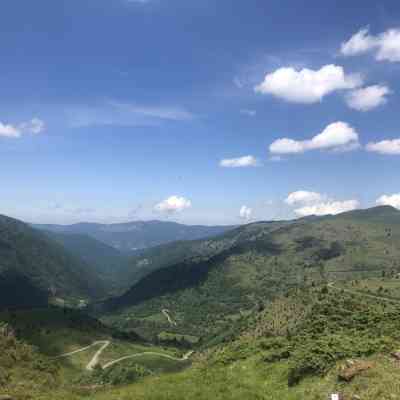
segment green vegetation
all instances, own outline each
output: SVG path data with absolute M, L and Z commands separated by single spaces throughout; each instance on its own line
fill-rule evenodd
M 152 374 L 152 371 L 132 361 L 127 360 L 124 364 L 116 364 L 116 365 L 104 370 L 101 368 L 95 368 L 94 372 L 83 375 L 75 382 L 81 386 L 96 385 L 109 385 L 113 386 L 118 385 L 124 385 L 132 383 L 139 379 Z
M 310 287 L 333 281 L 347 281 L 378 277 L 384 273 L 391 276 L 400 273 L 400 212 L 389 207 L 378 207 L 372 210 L 352 212 L 332 217 L 310 218 L 284 223 L 255 223 L 237 229 L 217 238 L 214 247 L 220 249 L 216 252 L 161 268 L 147 275 L 122 296 L 107 301 L 96 311 L 105 323 L 113 325 L 121 329 L 134 330 L 150 340 L 155 340 L 161 332 L 166 331 L 176 334 L 198 336 L 203 343 L 216 343 L 224 340 L 232 334 L 232 319 L 245 320 L 244 315 L 264 307 L 272 300 L 296 287 Z M 176 326 L 170 327 L 167 321 L 158 316 L 162 308 L 168 308 L 175 316 Z
M 65 251 L 63 247 L 49 239 L 44 235 L 21 222 L 4 216 L 0 216 L 0 308 L 17 306 L 22 307 L 35 305 L 42 306 L 47 300 L 48 295 L 66 298 L 81 298 L 86 299 L 104 294 L 102 286 L 96 278 L 89 273 L 86 264 L 75 258 Z M 20 288 L 17 292 L 16 287 Z
M 189 348 L 199 343 L 199 338 L 195 336 L 187 335 L 181 335 L 163 331 L 158 334 L 157 338 L 160 343 L 163 343 L 171 345 L 178 347 L 189 347 Z
M 120 251 L 117 249 L 95 239 L 87 235 L 82 234 L 60 233 L 57 232 L 43 231 L 49 238 L 57 242 L 73 255 L 87 264 L 91 274 L 97 277 L 109 294 L 117 294 L 126 289 L 126 280 L 121 278 L 125 271 L 130 265 L 128 266 L 129 255 Z

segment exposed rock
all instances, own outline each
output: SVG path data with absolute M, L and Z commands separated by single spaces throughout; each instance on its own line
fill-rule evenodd
M 395 351 L 391 353 L 391 356 L 395 358 L 395 359 L 400 361 L 400 351 L 398 350 L 399 351 Z
M 346 360 L 346 365 L 342 367 L 339 373 L 339 378 L 347 382 L 350 382 L 354 377 L 358 375 L 362 372 L 372 368 L 373 364 L 369 362 L 364 361 Z

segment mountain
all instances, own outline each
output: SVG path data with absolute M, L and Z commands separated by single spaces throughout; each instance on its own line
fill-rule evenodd
M 144 277 L 123 295 L 109 300 L 99 305 L 98 310 L 105 313 L 104 320 L 127 329 L 135 329 L 143 334 L 155 335 L 168 327 L 164 320 L 157 326 L 157 317 L 163 309 L 168 309 L 176 318 L 177 326 L 171 328 L 178 333 L 211 338 L 225 328 L 224 322 L 271 300 L 294 287 L 306 287 L 336 280 L 348 280 L 396 274 L 400 271 L 400 211 L 390 207 L 377 207 L 369 210 L 356 211 L 334 216 L 308 218 L 280 223 L 256 223 L 241 227 L 217 238 L 214 244 L 225 243 L 219 252 L 181 261 L 154 271 Z
M 260 222 L 256 225 L 257 233 L 255 233 L 253 224 L 246 225 L 245 227 L 235 228 L 223 234 L 221 234 L 209 239 L 205 239 L 178 241 L 140 250 L 135 251 L 129 259 L 127 266 L 122 272 L 124 282 L 135 283 L 152 272 L 181 262 L 207 258 L 218 254 L 231 247 L 236 243 L 256 237 L 256 235 L 264 235 L 272 230 L 287 224 L 289 222 L 283 221 L 276 221 L 272 222 Z
M 59 243 L 69 252 L 76 257 L 84 261 L 87 265 L 92 275 L 96 275 L 103 283 L 104 287 L 110 292 L 120 291 L 126 288 L 125 271 L 130 269 L 129 257 L 128 254 L 121 252 L 115 248 L 84 234 L 70 234 L 47 231 L 43 231 L 49 238 Z
M 110 224 L 81 223 L 70 225 L 32 225 L 38 229 L 45 230 L 57 233 L 78 234 L 84 234 L 115 248 L 121 251 L 128 252 L 151 247 L 170 242 L 184 240 L 193 240 L 216 236 L 232 229 L 232 226 L 208 226 L 194 225 L 192 226 L 180 224 L 173 222 L 153 220 L 155 221 L 139 221 L 126 223 Z
M 102 285 L 95 276 L 91 274 L 88 265 L 73 256 L 60 245 L 50 239 L 41 232 L 34 229 L 22 222 L 5 216 L 0 216 L 0 307 L 19 307 L 41 305 L 46 304 L 49 294 L 56 298 L 82 299 L 94 298 L 104 295 Z

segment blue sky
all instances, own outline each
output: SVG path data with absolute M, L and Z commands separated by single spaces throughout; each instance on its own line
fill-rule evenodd
M 20 0 L 4 0 L 2 4 L 0 83 L 0 177 L 2 184 L 1 213 L 33 222 L 68 223 L 83 221 L 114 222 L 142 219 L 169 219 L 186 223 L 223 224 L 336 212 L 379 204 L 390 204 L 400 208 L 399 166 L 400 158 L 399 97 L 400 89 L 400 6 L 398 1 L 364 1 L 308 2 L 249 0 L 245 2 L 174 0 L 85 0 L 28 2 Z

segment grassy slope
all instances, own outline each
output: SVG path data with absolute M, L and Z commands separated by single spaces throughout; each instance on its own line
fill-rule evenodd
M 246 327 L 237 338 L 223 346 L 219 345 L 198 356 L 194 366 L 180 373 L 146 378 L 133 385 L 100 392 L 94 398 L 98 400 L 134 399 L 167 400 L 205 400 L 211 398 L 220 400 L 241 399 L 326 400 L 331 393 L 338 392 L 350 400 L 355 395 L 367 400 L 400 398 L 399 367 L 388 353 L 400 347 L 399 320 L 400 304 L 389 304 L 384 301 L 319 287 L 305 291 L 294 291 L 290 296 L 277 299 L 267 310 L 248 316 Z M 338 380 L 338 375 L 347 358 L 371 362 L 373 367 L 357 376 L 349 384 Z M 298 376 L 296 382 L 288 385 L 289 377 Z M 283 349 L 289 349 L 287 355 Z

